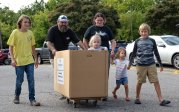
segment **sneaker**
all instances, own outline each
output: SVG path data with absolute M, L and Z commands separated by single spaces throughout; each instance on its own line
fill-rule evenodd
M 141 104 L 141 101 L 138 99 L 136 99 L 135 102 L 135 104 Z
M 14 101 L 13 99 L 14 104 L 19 104 L 20 103 L 19 96 L 15 96 Z
M 167 100 L 163 100 L 160 104 L 160 106 L 166 106 L 167 104 L 171 103 L 171 102 Z
M 40 106 L 40 102 L 35 101 L 37 100 L 32 100 L 31 102 L 30 100 L 31 106 Z

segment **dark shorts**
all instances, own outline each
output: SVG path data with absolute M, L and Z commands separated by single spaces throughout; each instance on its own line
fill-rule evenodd
M 120 85 L 123 84 L 121 85 L 128 84 L 128 78 L 126 77 L 122 78 L 120 80 L 116 80 L 116 85 Z

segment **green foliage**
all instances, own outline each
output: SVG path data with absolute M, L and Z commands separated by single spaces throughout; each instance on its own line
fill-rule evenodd
M 48 11 L 44 11 L 46 12 L 39 12 L 32 17 L 33 19 L 33 28 L 32 30 L 36 39 L 36 47 L 41 47 L 46 38 L 46 35 L 49 27 L 48 16 Z
M 146 22 L 150 25 L 153 30 L 152 33 L 155 34 L 172 34 L 179 35 L 178 29 L 174 26 L 179 23 L 179 0 L 50 0 L 46 3 L 44 3 L 44 0 L 36 0 L 35 2 L 25 7 L 23 7 L 16 13 L 9 9 L 8 7 L 0 8 L 0 32 L 2 33 L 3 47 L 5 48 L 9 47 L 6 44 L 10 34 L 11 34 L 12 30 L 16 28 L 16 23 L 18 18 L 21 14 L 25 14 L 29 16 L 32 20 L 32 25 L 33 25 L 31 30 L 33 31 L 36 38 L 37 47 L 41 47 L 44 40 L 45 40 L 47 32 L 50 26 L 56 24 L 57 18 L 62 14 L 67 15 L 69 19 L 69 24 L 72 29 L 82 38 L 86 30 L 92 23 L 93 18 L 96 12 L 100 12 L 104 13 L 107 18 L 107 25 L 111 28 L 115 35 L 116 40 L 123 40 L 130 41 L 134 40 L 139 37 L 138 28 L 141 23 Z
M 57 19 L 59 16 L 59 15 L 63 14 L 67 16 L 68 16 L 69 20 L 69 24 L 72 29 L 82 38 L 85 32 L 90 25 L 92 25 L 92 21 L 95 14 L 95 13 L 100 12 L 104 13 L 107 19 L 107 25 L 111 28 L 114 33 L 116 32 L 116 27 L 117 29 L 120 25 L 119 20 L 117 13 L 117 12 L 114 8 L 106 6 L 101 5 L 99 2 L 99 0 L 85 0 L 81 1 L 77 0 L 71 0 L 71 2 L 65 3 L 61 3 L 53 12 L 49 14 L 49 20 L 54 24 L 56 24 Z
M 69 2 L 71 0 L 47 0 L 49 1 L 45 4 L 45 8 L 50 11 L 56 10 L 54 9 L 59 5 L 57 4 Z
M 18 12 L 20 15 L 23 14 L 30 15 L 28 16 L 32 15 L 30 16 L 34 15 L 40 11 L 44 11 L 45 9 L 45 4 L 44 0 L 42 0 L 39 2 L 36 0 L 35 2 L 31 4 L 20 9 Z
M 176 24 L 178 24 L 179 22 L 179 1 L 177 0 L 166 0 L 160 3 L 161 4 L 156 4 L 156 6 L 150 10 L 148 12 L 146 15 L 146 21 L 149 23 L 153 30 L 153 33 L 158 34 L 170 34 L 179 35 L 178 29 L 176 28 Z
M 10 8 L 6 7 L 2 9 L 0 9 L 1 16 L 0 14 L 0 21 L 5 23 L 6 24 L 12 25 L 16 22 L 17 16 L 13 16 L 16 14 L 12 11 L 8 9 Z
M 2 39 L 3 43 L 2 41 L 3 45 L 3 48 L 7 48 L 8 47 L 6 43 L 12 30 L 16 27 L 16 23 L 17 17 L 13 11 L 9 10 L 9 8 L 7 7 L 3 8 L 4 9 L 0 8 L 0 14 L 1 12 L 0 19 L 0 31 L 2 35 Z
M 12 26 L 9 24 L 2 23 L 0 24 L 2 28 L 1 31 L 2 35 L 2 39 L 3 43 L 2 41 L 3 45 L 3 48 L 7 48 L 8 47 L 6 42 L 7 42 L 8 39 L 11 33 L 14 28 L 14 26 Z
M 118 34 L 119 37 L 117 39 L 119 40 L 132 41 L 139 37 L 138 31 L 138 27 L 144 19 L 143 15 L 141 14 L 143 13 L 137 12 L 128 12 L 130 13 L 121 14 L 121 26 L 123 26 L 119 29 L 117 30 L 119 31 Z
M 147 10 L 155 4 L 155 1 L 153 0 L 101 0 L 101 3 L 106 6 L 110 6 L 114 7 L 117 11 L 118 15 L 118 17 L 120 17 L 121 28 L 119 29 L 117 29 L 117 34 L 116 39 L 119 40 L 123 40 L 130 41 L 134 40 L 139 37 L 138 30 L 139 25 L 144 22 L 144 15 Z

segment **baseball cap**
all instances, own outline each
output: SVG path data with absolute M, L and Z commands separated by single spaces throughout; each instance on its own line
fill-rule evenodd
M 58 21 L 63 22 L 67 22 L 68 20 L 67 16 L 63 15 L 60 15 L 58 19 Z

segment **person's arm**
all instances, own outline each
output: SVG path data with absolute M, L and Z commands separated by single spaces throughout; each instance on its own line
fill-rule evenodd
M 47 46 L 50 51 L 51 51 L 54 56 L 55 56 L 56 51 L 57 51 L 55 47 L 54 46 L 54 40 L 55 42 L 54 38 L 56 37 L 55 33 L 57 26 L 53 26 L 48 30 L 47 39 Z
M 116 47 L 116 43 L 115 39 L 113 39 L 109 42 L 111 42 L 111 55 L 115 54 L 114 53 L 115 47 Z
M 92 35 L 94 35 L 92 32 L 95 27 L 93 26 L 89 26 L 91 27 L 87 27 L 89 28 L 85 31 L 83 39 L 83 43 L 86 48 L 86 49 L 90 48 L 89 43 L 89 41 Z
M 157 46 L 155 41 L 153 41 L 154 43 L 154 53 L 157 60 L 160 66 L 162 67 L 161 59 L 158 51 Z
M 161 67 L 160 71 L 163 71 L 163 67 L 159 53 L 157 47 L 155 40 L 152 40 L 154 45 L 154 53 L 160 67 Z
M 38 61 L 37 54 L 35 49 L 35 45 L 33 46 L 32 47 L 32 52 L 34 59 L 35 63 L 33 64 L 35 64 L 35 68 L 39 67 L 38 66 Z
M 79 41 L 77 44 L 84 50 L 88 50 L 87 49 L 83 43 L 81 42 L 83 41 Z
M 54 56 L 57 50 L 55 48 L 53 43 L 49 41 L 47 41 L 47 46 L 51 51 Z
M 15 67 L 17 63 L 14 57 L 13 48 L 14 47 L 10 45 L 9 47 L 9 51 L 11 59 L 11 64 L 14 68 Z
M 131 69 L 130 68 L 132 64 L 132 62 L 136 56 L 137 48 L 137 39 L 134 44 L 134 48 L 133 49 L 132 54 L 129 60 L 129 64 L 127 69 Z
M 86 49 L 88 49 L 89 48 L 88 41 L 87 39 L 83 38 L 83 44 Z

